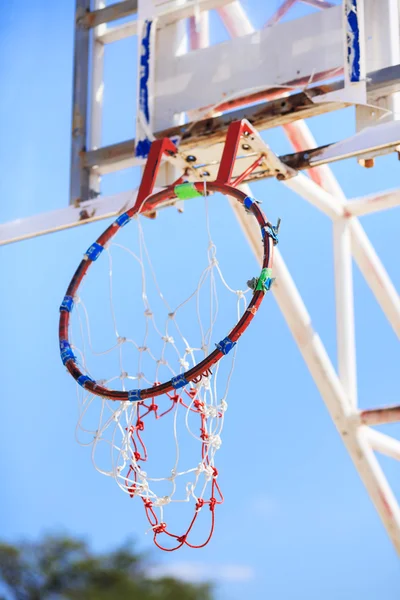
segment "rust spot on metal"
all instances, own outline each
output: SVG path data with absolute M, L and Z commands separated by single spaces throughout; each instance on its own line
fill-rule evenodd
M 157 213 L 155 210 L 154 212 L 144 213 L 144 216 L 150 219 L 155 219 L 157 217 Z
M 137 13 L 138 7 L 138 0 L 124 0 L 124 1 L 116 3 L 94 11 L 87 11 L 84 15 L 80 15 L 77 19 L 77 25 L 87 28 L 92 28 L 104 23 L 108 23 Z
M 96 209 L 94 209 L 89 213 L 90 212 L 86 209 L 84 209 L 80 211 L 79 216 L 79 221 L 82 221 L 90 219 L 95 215 Z
M 88 27 L 92 27 L 95 25 L 97 13 L 89 11 L 86 15 L 84 21 L 85 26 Z
M 365 168 L 373 168 L 375 163 L 374 158 L 369 158 L 365 159 L 360 159 L 359 158 L 358 163 Z
M 392 511 L 384 494 L 379 490 L 379 495 L 381 500 L 388 515 L 389 515 L 392 519 L 393 515 Z
M 79 136 L 82 132 L 83 128 L 83 118 L 80 112 L 79 107 L 77 104 L 75 104 L 73 114 L 72 131 L 72 135 L 75 137 Z

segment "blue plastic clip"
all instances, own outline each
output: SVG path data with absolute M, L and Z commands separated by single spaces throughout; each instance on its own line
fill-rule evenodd
M 127 224 L 130 220 L 130 219 L 129 215 L 125 212 L 118 217 L 115 222 L 116 223 L 121 227 L 122 227 Z
M 64 365 L 71 359 L 75 361 L 75 356 L 72 351 L 71 347 L 68 341 L 66 340 L 61 340 L 60 343 L 60 351 L 61 359 Z
M 183 387 L 189 383 L 186 379 L 183 374 L 181 374 L 172 378 L 171 381 L 172 386 L 176 389 Z
M 223 339 L 223 340 L 216 344 L 216 347 L 225 355 L 229 353 L 236 344 L 236 342 L 232 342 L 229 338 L 230 337 L 227 337 Z
M 77 379 L 77 383 L 83 387 L 85 387 L 85 383 L 87 382 L 91 382 L 95 384 L 95 381 L 88 376 L 84 375 L 82 375 Z
M 280 218 L 279 218 L 276 226 L 274 226 L 269 223 L 262 229 L 262 236 L 263 240 L 265 238 L 265 234 L 268 233 L 270 237 L 271 237 L 273 241 L 273 245 L 277 245 L 279 240 L 278 241 L 278 236 L 281 220 Z
M 255 201 L 255 199 L 251 197 L 247 196 L 246 196 L 243 202 L 244 205 L 247 210 L 249 210 L 254 203 Z
M 89 248 L 86 253 L 87 258 L 91 260 L 91 261 L 95 261 L 104 249 L 105 248 L 96 242 L 95 241 Z
M 272 278 L 267 278 L 264 283 L 264 287 L 266 291 L 270 291 L 271 288 L 276 278 L 274 277 Z
M 73 297 L 71 296 L 66 295 L 63 300 L 60 307 L 60 311 L 72 312 L 73 304 L 74 304 Z
M 128 401 L 132 401 L 132 402 L 141 400 L 141 390 L 139 389 L 133 389 L 135 390 L 130 390 L 128 393 Z

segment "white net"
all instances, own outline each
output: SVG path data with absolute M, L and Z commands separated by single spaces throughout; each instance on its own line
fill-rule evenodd
M 154 225 L 141 217 L 137 218 L 107 246 L 103 256 L 90 274 L 90 286 L 86 284 L 75 302 L 71 325 L 71 344 L 81 369 L 106 387 L 123 391 L 147 388 L 182 373 L 208 356 L 217 343 L 246 310 L 246 295 L 250 290 L 238 290 L 227 283 L 217 257 L 217 249 L 211 234 L 209 198 L 201 199 L 205 227 L 206 264 L 196 278 L 190 253 L 180 246 L 178 232 L 165 237 L 164 251 L 156 267 L 150 257 L 144 231 Z M 205 535 L 205 544 L 213 531 L 214 507 L 223 500 L 217 479 L 216 454 L 220 447 L 230 383 L 235 363 L 236 346 L 230 354 L 183 389 L 144 401 L 132 402 L 118 402 L 94 396 L 77 385 L 80 412 L 76 433 L 80 445 L 91 447 L 93 464 L 99 472 L 113 478 L 127 496 L 142 498 L 156 544 L 159 533 L 167 533 L 178 547 L 184 543 L 191 545 L 188 535 L 203 506 L 208 505 L 212 512 L 210 534 Z M 178 517 L 187 519 L 183 533 L 173 534 L 169 529 L 166 506 L 179 503 Z M 178 247 L 180 268 L 176 282 L 165 271 L 172 246 Z M 191 506 L 191 516 L 187 516 L 182 507 L 185 503 Z M 197 221 L 196 234 L 203 228 Z M 185 289 L 190 291 L 179 301 Z M 200 255 L 196 247 L 192 253 Z

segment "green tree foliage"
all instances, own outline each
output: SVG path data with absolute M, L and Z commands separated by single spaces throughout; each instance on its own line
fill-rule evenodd
M 136 552 L 131 543 L 106 554 L 93 554 L 85 542 L 67 537 L 52 536 L 35 543 L 23 543 L 18 545 L 0 544 L 0 583 L 9 592 L 7 597 L 16 600 L 112 600 L 126 599 L 141 600 L 212 600 L 212 591 L 209 584 L 197 584 L 189 583 L 173 578 L 150 578 L 146 573 L 147 563 L 144 556 Z

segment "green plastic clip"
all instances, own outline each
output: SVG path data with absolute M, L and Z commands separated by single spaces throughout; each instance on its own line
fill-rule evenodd
M 203 195 L 198 191 L 193 183 L 188 182 L 174 186 L 174 192 L 177 197 L 182 200 L 190 199 L 196 197 Z
M 255 289 L 257 291 L 268 291 L 270 290 L 272 285 L 275 280 L 276 279 L 272 277 L 272 269 L 268 268 L 266 268 L 262 269 L 262 270 Z

